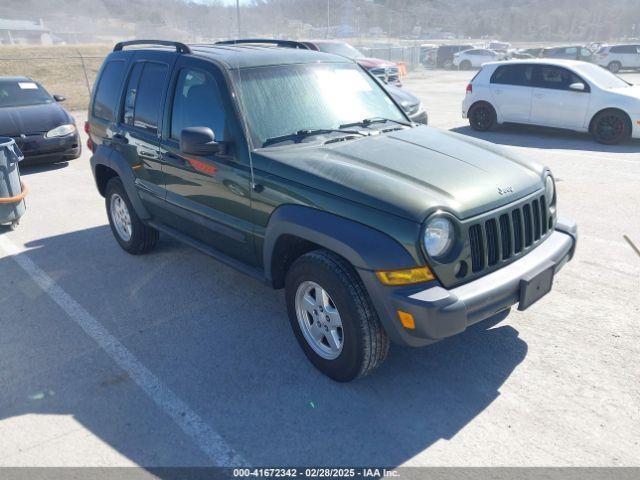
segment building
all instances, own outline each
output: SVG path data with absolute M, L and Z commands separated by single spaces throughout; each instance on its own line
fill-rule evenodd
M 51 31 L 43 25 L 42 20 L 36 22 L 32 21 L 24 20 L 4 19 L 0 18 L 0 44 L 5 45 L 25 44 L 48 45 L 53 43 Z

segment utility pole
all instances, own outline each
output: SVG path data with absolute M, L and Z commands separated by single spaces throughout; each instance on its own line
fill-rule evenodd
M 326 38 L 329 38 L 330 22 L 330 0 L 327 0 L 327 5 L 326 9 L 327 13 L 326 34 Z
M 236 0 L 236 7 L 237 27 L 237 31 L 238 39 L 242 38 L 241 33 L 241 27 L 240 8 L 240 0 Z

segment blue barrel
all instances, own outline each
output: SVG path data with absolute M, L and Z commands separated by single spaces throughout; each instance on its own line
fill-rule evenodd
M 0 224 L 9 224 L 14 227 L 25 212 L 26 209 L 22 187 L 19 170 L 19 161 L 23 159 L 22 153 L 17 146 L 13 138 L 5 137 L 0 137 Z

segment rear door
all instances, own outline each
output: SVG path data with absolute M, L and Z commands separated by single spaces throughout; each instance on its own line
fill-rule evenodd
M 534 124 L 561 128 L 580 129 L 584 127 L 590 100 L 590 88 L 588 83 L 571 71 L 563 67 L 552 65 L 537 65 L 534 70 L 534 85 L 530 121 Z M 570 90 L 569 86 L 574 83 L 583 83 L 587 88 L 583 91 Z
M 158 208 L 158 200 L 163 200 L 166 194 L 159 150 L 162 111 L 172 65 L 176 55 L 168 52 L 140 52 L 135 56 L 126 81 L 123 102 L 119 120 L 114 128 L 113 141 L 114 146 L 125 158 L 132 168 L 136 177 L 135 182 L 142 200 L 153 213 L 161 213 L 161 208 Z
M 533 65 L 527 64 L 507 64 L 499 66 L 491 76 L 490 83 L 491 95 L 496 109 L 501 117 L 503 122 L 526 123 L 530 122 L 530 116 L 532 96 L 533 89 L 532 85 Z
M 233 106 L 229 89 L 222 71 L 210 62 L 182 55 L 178 60 L 175 67 L 166 106 L 165 125 L 160 146 L 167 192 L 166 205 L 169 216 L 165 223 L 234 258 L 254 265 L 256 259 L 253 244 L 253 229 L 251 204 L 250 169 L 244 137 Z M 214 132 L 216 141 L 224 143 L 225 152 L 216 154 L 204 155 L 186 154 L 180 150 L 180 135 L 182 130 L 189 127 L 208 127 Z

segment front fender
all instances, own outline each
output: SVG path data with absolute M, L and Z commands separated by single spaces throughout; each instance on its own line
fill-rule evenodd
M 96 173 L 96 169 L 98 165 L 102 165 L 111 169 L 119 176 L 126 192 L 139 218 L 147 221 L 151 216 L 143 204 L 138 193 L 135 183 L 135 176 L 131 167 L 121 154 L 102 145 L 98 145 L 97 149 L 91 157 L 90 161 L 93 174 L 97 185 L 98 181 Z
M 265 274 L 268 281 L 272 283 L 272 256 L 279 238 L 285 235 L 291 235 L 313 243 L 332 251 L 346 259 L 357 269 L 372 270 L 387 270 L 417 267 L 416 261 L 402 245 L 387 234 L 355 221 L 324 211 L 297 205 L 283 205 L 275 210 L 270 217 L 265 234 L 263 255 Z

